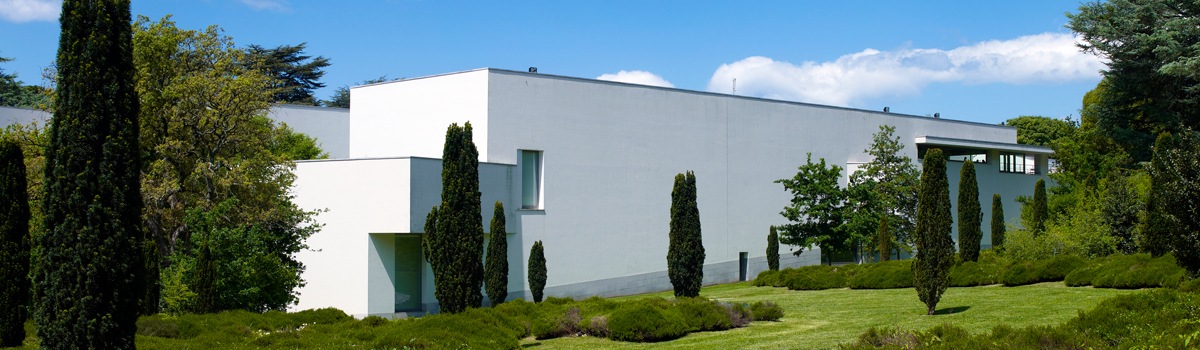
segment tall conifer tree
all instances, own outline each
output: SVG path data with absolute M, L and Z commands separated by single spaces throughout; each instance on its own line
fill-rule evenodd
M 982 215 L 975 169 L 972 161 L 966 159 L 960 171 L 960 181 L 958 189 L 958 217 L 959 253 L 962 261 L 977 261 L 979 254 L 982 237 L 981 225 Z
M 991 209 L 992 216 L 991 225 L 991 234 L 992 250 L 1002 250 L 1004 245 L 1006 230 L 1002 200 L 1000 194 L 994 194 Z
M 56 110 L 50 126 L 49 145 L 45 151 L 45 176 L 43 206 L 45 232 L 37 237 L 33 277 L 36 304 L 34 315 L 42 348 L 52 349 L 109 348 L 133 348 L 139 304 L 143 294 L 141 213 L 138 101 L 132 56 L 130 3 L 126 0 L 67 0 L 63 2 L 57 66 Z
M 509 265 L 507 253 L 508 249 L 503 202 L 497 201 L 495 204 L 493 217 L 491 221 L 489 241 L 487 249 L 485 272 L 485 288 L 491 305 L 494 306 L 504 302 L 507 298 L 508 292 L 508 269 Z
M 779 243 L 777 231 L 775 226 L 771 226 L 769 231 L 768 240 L 768 244 L 765 252 L 768 264 L 769 270 L 774 271 L 779 270 Z
M 530 290 L 535 303 L 539 303 L 542 301 L 544 288 L 547 282 L 547 274 L 546 259 L 544 253 L 544 246 L 540 240 L 534 242 L 529 255 L 528 262 L 528 274 L 527 278 L 529 283 Z
M 934 314 L 936 306 L 949 284 L 948 273 L 952 265 L 953 241 L 950 234 L 952 225 L 951 207 L 945 163 L 946 158 L 942 150 L 934 148 L 927 151 L 923 163 L 915 237 L 916 249 L 912 269 L 915 279 L 914 284 L 920 300 L 927 305 L 929 315 Z
M 478 152 L 473 142 L 472 128 L 469 122 L 461 127 L 455 123 L 448 127 L 443 153 L 441 206 L 433 209 L 429 218 L 436 216 L 436 220 L 429 220 L 426 226 L 426 238 L 423 247 L 434 274 L 435 292 L 442 313 L 459 313 L 470 307 L 480 307 L 482 302 L 483 276 L 483 236 L 479 186 L 478 181 Z
M 689 171 L 685 174 L 678 174 L 675 181 L 672 197 L 671 215 L 669 237 L 670 243 L 667 257 L 668 263 L 668 274 L 674 289 L 675 297 L 695 297 L 699 295 L 703 277 L 703 264 L 705 257 L 705 253 L 702 240 L 699 215 L 696 199 L 696 180 L 693 172 Z
M 160 263 L 161 259 L 156 242 L 152 239 L 148 239 L 143 242 L 144 268 L 145 294 L 141 302 L 142 306 L 141 315 L 149 316 L 159 313 L 159 301 L 161 296 L 160 271 Z
M 1166 175 L 1169 169 L 1166 163 L 1166 155 L 1174 145 L 1172 134 L 1166 133 L 1161 133 L 1156 140 L 1149 172 L 1151 180 L 1150 191 L 1146 205 L 1145 220 L 1142 225 L 1142 238 L 1141 242 L 1142 250 L 1154 256 L 1161 256 L 1171 251 L 1173 243 L 1172 230 L 1174 222 L 1169 214 L 1170 210 L 1166 207 L 1168 194 L 1166 182 L 1171 180 Z
M 1032 213 L 1031 217 L 1032 225 L 1031 229 L 1036 233 L 1044 233 L 1046 229 L 1046 223 L 1049 217 L 1046 192 L 1045 183 L 1044 179 L 1039 179 L 1035 184 L 1032 206 Z
M 17 142 L 10 139 L 0 141 L 0 347 L 12 347 L 21 346 L 26 336 L 24 326 L 27 319 L 30 284 L 29 276 L 30 262 L 30 238 L 29 231 L 30 211 L 27 191 L 26 172 L 22 150 Z

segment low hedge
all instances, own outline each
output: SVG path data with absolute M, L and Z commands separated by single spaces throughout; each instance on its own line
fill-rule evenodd
M 614 340 L 642 342 L 647 341 L 659 341 L 675 339 L 687 334 L 689 330 L 688 322 L 681 316 L 679 312 L 670 308 L 669 304 L 657 303 L 652 300 L 640 300 L 618 310 L 609 317 L 607 322 L 610 338 Z
M 961 262 L 952 267 L 949 274 L 949 282 L 951 287 L 968 287 L 990 285 L 1001 283 L 1001 278 L 1006 266 L 1008 263 L 1004 257 L 990 249 L 981 251 L 978 261 Z
M 863 264 L 858 268 L 848 280 L 848 286 L 853 289 L 879 289 L 910 288 L 914 286 L 914 276 L 911 268 L 912 260 L 898 260 L 896 261 L 888 261 L 875 263 Z
M 1068 274 L 1065 279 L 1066 286 L 1085 286 L 1090 285 L 1103 288 L 1125 288 L 1129 289 L 1163 287 L 1177 287 L 1186 275 L 1185 270 L 1177 265 L 1173 255 L 1169 254 L 1157 258 L 1153 258 L 1146 254 L 1136 254 L 1132 255 L 1115 255 L 1103 258 L 1094 259 L 1085 267 L 1076 270 Z
M 1071 255 L 1060 255 L 1053 258 L 1029 262 L 1017 262 L 1007 266 L 1001 277 L 1001 282 L 1007 286 L 1015 286 L 1054 281 L 1062 281 L 1068 273 L 1087 265 L 1086 261 L 1079 257 Z
M 1196 335 L 1200 333 L 1200 322 L 1194 321 L 1200 318 L 1200 295 L 1179 292 L 1171 289 L 1157 289 L 1149 291 L 1118 296 L 1102 301 L 1093 309 L 1057 326 L 1032 326 L 1020 329 L 998 324 L 992 331 L 972 335 L 962 328 L 947 324 L 924 331 L 912 331 L 896 328 L 870 329 L 861 335 L 855 344 L 841 345 L 841 349 L 1182 349 L 1195 347 Z

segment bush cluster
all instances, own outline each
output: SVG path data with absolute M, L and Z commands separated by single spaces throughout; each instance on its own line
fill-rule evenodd
M 1065 276 L 1065 284 L 1069 286 L 1083 286 L 1092 285 L 1096 287 L 1111 288 L 1134 288 L 1177 287 L 1185 276 L 1185 270 L 1177 265 L 1173 254 L 1168 254 L 1154 259 L 1149 254 L 1136 254 L 1134 255 L 1114 255 L 1109 257 L 1094 259 L 1085 267 L 1075 270 Z
M 1200 333 L 1200 296 L 1168 289 L 1158 289 L 1145 292 L 1119 296 L 1103 301 L 1093 309 L 1057 326 L 1032 326 L 1020 329 L 1004 325 L 996 325 L 991 332 L 972 335 L 962 328 L 947 324 L 924 331 L 913 331 L 896 328 L 870 329 L 861 335 L 856 343 L 841 346 L 842 349 L 1180 349 L 1195 345 L 1196 335 Z
M 983 250 L 979 256 L 978 261 L 964 261 L 951 268 L 949 278 L 951 287 L 968 287 L 998 284 L 1001 282 L 1001 278 L 1004 268 L 1007 264 L 1007 260 L 993 250 Z
M 848 281 L 848 286 L 853 289 L 877 289 L 910 288 L 914 286 L 914 276 L 911 268 L 912 264 L 912 260 L 898 260 L 896 261 L 887 261 L 876 263 L 864 264 L 854 272 Z
M 1079 257 L 1071 255 L 1061 255 L 1048 259 L 1033 261 L 1016 262 L 1008 266 L 1002 274 L 1001 281 L 1005 286 L 1015 286 L 1054 281 L 1062 281 L 1068 273 L 1085 266 L 1087 262 Z

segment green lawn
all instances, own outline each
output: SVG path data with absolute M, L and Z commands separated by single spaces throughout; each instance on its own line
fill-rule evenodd
M 733 302 L 773 301 L 784 307 L 786 314 L 780 322 L 755 322 L 749 327 L 719 332 L 694 333 L 673 341 L 647 344 L 619 342 L 589 337 L 542 340 L 525 339 L 521 345 L 531 349 L 620 349 L 677 348 L 700 349 L 817 349 L 834 348 L 840 343 L 853 341 L 869 327 L 898 327 L 923 330 L 944 323 L 950 323 L 974 332 L 988 331 L 996 324 L 1008 324 L 1016 327 L 1059 324 L 1077 315 L 1078 311 L 1089 310 L 1102 300 L 1134 291 L 1085 287 L 1065 287 L 1061 281 L 1017 287 L 992 286 L 948 289 L 938 306 L 938 316 L 924 316 L 926 308 L 918 299 L 913 289 L 793 291 L 784 288 L 754 287 L 744 282 L 703 288 L 701 294 L 709 298 Z M 671 292 L 619 298 L 628 299 L 656 296 L 671 298 Z

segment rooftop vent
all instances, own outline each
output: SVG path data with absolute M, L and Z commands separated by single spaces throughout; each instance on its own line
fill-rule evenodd
M 537 73 L 537 67 L 529 67 L 528 70 L 529 73 Z
M 890 113 L 890 108 L 888 107 L 884 107 L 883 112 L 888 113 Z
M 940 119 L 940 113 L 934 113 L 933 117 L 936 119 Z

